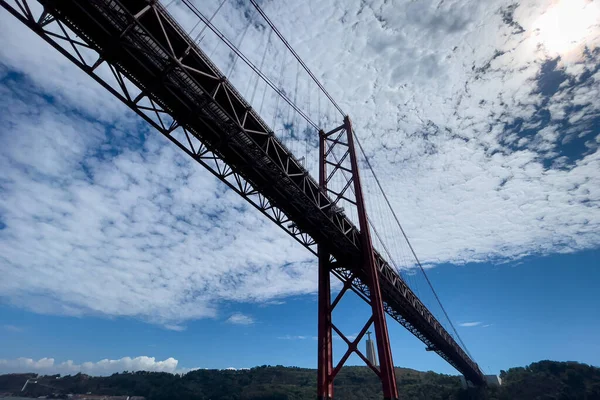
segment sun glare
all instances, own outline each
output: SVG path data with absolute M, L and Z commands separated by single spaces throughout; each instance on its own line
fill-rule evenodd
M 596 2 L 585 0 L 557 0 L 536 22 L 534 27 L 538 41 L 542 44 L 547 51 L 562 55 L 582 45 L 591 31 L 592 27 L 600 22 L 600 8 Z

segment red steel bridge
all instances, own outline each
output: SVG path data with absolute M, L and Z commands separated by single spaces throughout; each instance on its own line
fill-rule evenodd
M 384 399 L 398 399 L 398 394 L 385 314 L 403 326 L 459 371 L 474 385 L 485 385 L 484 374 L 459 342 L 458 335 L 452 336 L 415 293 L 385 256 L 374 247 L 359 171 L 357 143 L 350 118 L 345 115 L 293 50 L 289 48 L 305 70 L 341 114 L 337 123 L 329 118 L 322 123 L 314 123 L 308 114 L 240 52 L 233 43 L 218 31 L 202 10 L 188 0 L 181 0 L 208 31 L 217 37 L 248 65 L 298 114 L 306 120 L 308 129 L 318 140 L 318 179 L 313 178 L 302 158 L 296 156 L 207 55 L 207 49 L 181 26 L 162 4 L 154 0 L 0 0 L 3 7 L 100 84 L 186 153 L 284 230 L 318 258 L 319 289 L 318 342 L 318 399 L 333 399 L 333 379 L 352 353 L 357 354 L 381 378 Z M 342 297 L 351 290 L 370 305 L 371 316 L 354 340 L 348 339 L 332 321 L 332 312 Z M 372 365 L 357 346 L 370 326 L 374 326 L 380 366 Z M 347 348 L 338 365 L 333 365 L 332 340 L 334 332 L 346 342 Z M 282 41 L 289 45 L 254 0 L 249 0 Z M 342 289 L 332 298 L 330 275 L 342 281 Z

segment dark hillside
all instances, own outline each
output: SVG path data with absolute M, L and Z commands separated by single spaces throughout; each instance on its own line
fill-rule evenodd
M 38 384 L 30 384 L 24 393 L 19 392 L 28 377 L 36 376 L 31 374 L 13 374 L 0 376 L 0 392 L 33 397 L 52 395 L 63 398 L 72 393 L 91 393 L 95 394 L 143 396 L 150 400 L 210 400 L 315 400 L 316 370 L 277 366 L 263 366 L 245 370 L 236 371 L 224 370 L 196 370 L 181 376 L 165 373 L 147 372 L 121 373 L 106 377 L 93 377 L 82 374 L 61 377 L 49 376 L 38 378 Z M 508 400 L 600 400 L 600 368 L 572 362 L 541 361 L 525 367 L 512 368 L 501 372 L 503 387 L 468 391 L 461 389 L 460 378 L 453 376 L 401 368 L 396 369 L 401 399 L 420 400 L 461 400 L 465 399 Z M 379 383 L 374 374 L 367 367 L 345 367 L 336 380 L 335 395 L 336 400 L 380 400 L 382 396 Z

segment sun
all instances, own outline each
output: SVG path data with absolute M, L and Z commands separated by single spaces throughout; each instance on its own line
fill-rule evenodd
M 548 51 L 559 55 L 563 55 L 579 47 L 585 43 L 586 39 L 591 32 L 594 26 L 600 23 L 600 9 L 598 2 L 586 0 L 557 0 L 539 18 L 534 24 L 534 34 L 538 42 Z

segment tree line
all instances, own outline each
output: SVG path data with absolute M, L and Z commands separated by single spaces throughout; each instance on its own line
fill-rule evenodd
M 0 393 L 11 393 L 18 396 L 32 397 L 47 396 L 65 399 L 69 393 L 88 393 L 110 395 L 144 396 L 148 400 L 315 400 L 316 371 L 311 369 L 277 366 L 263 366 L 246 370 L 196 370 L 182 375 L 176 374 L 143 371 L 118 373 L 104 377 L 94 377 L 83 374 L 62 376 L 58 375 L 39 377 L 36 384 L 29 384 L 25 392 L 19 392 L 26 380 L 36 374 L 16 374 L 0 375 Z M 401 368 L 396 369 L 400 398 L 418 400 L 600 400 L 600 368 L 574 362 L 541 361 L 525 367 L 512 368 L 500 374 L 504 384 L 500 388 L 462 389 L 459 377 L 431 372 L 422 372 Z M 382 396 L 379 380 L 367 367 L 344 367 L 335 381 L 335 398 L 341 400 L 380 400 Z

